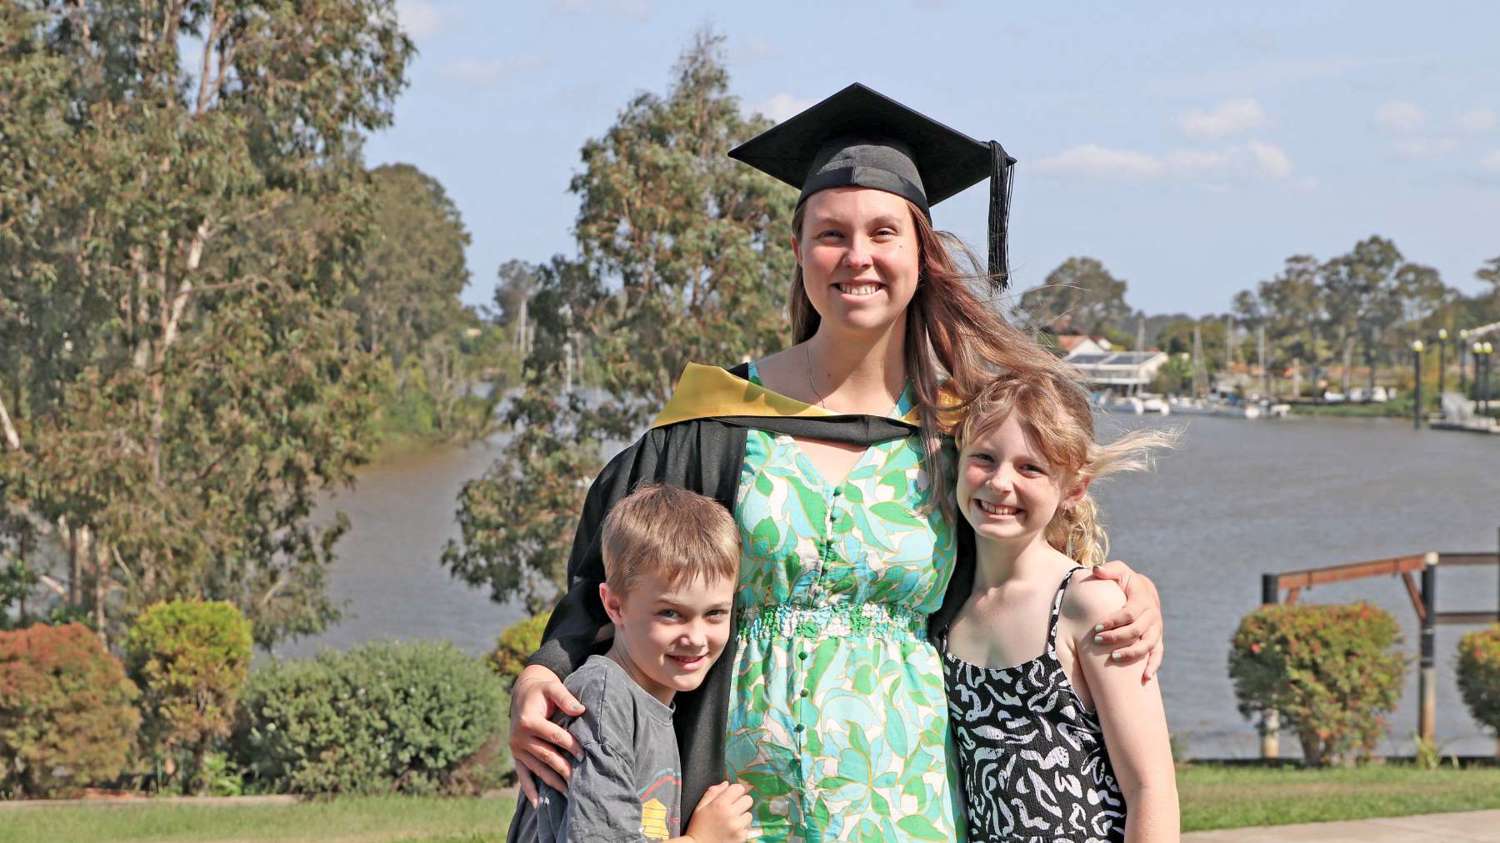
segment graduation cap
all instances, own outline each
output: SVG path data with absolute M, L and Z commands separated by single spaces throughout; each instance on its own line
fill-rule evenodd
M 1011 182 L 1010 169 L 1015 162 L 996 141 L 981 142 L 921 114 L 857 82 L 728 152 L 730 156 L 801 190 L 798 206 L 814 193 L 832 187 L 857 186 L 884 190 L 908 199 L 931 218 L 930 207 L 989 177 L 990 183 L 988 242 L 988 272 L 1002 290 L 1008 281 L 1006 245 Z

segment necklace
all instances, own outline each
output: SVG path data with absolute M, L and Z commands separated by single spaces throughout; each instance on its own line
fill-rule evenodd
M 823 394 L 817 389 L 813 375 L 813 366 L 809 346 L 804 345 L 805 358 L 807 366 L 807 374 L 809 385 L 813 392 L 818 397 L 818 405 L 824 409 L 828 409 Z

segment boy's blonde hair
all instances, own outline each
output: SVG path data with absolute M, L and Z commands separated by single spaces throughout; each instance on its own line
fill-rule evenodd
M 1119 472 L 1149 468 L 1151 450 L 1173 446 L 1178 434 L 1170 431 L 1132 431 L 1108 444 L 1097 443 L 1089 397 L 1078 383 L 1051 371 L 1001 376 L 958 410 L 953 435 L 960 448 L 1002 425 L 1014 413 L 1019 413 L 1022 429 L 1052 467 L 1065 495 L 1080 483 Z M 1048 544 L 1081 564 L 1092 566 L 1107 562 L 1109 545 L 1093 496 L 1086 494 L 1069 508 L 1060 507 L 1044 531 Z
M 603 524 L 602 553 L 608 587 L 621 597 L 629 593 L 641 576 L 649 574 L 661 577 L 670 589 L 698 579 L 709 583 L 722 578 L 737 579 L 740 556 L 739 529 L 726 509 L 711 498 L 670 485 L 651 483 L 639 486 L 611 509 Z

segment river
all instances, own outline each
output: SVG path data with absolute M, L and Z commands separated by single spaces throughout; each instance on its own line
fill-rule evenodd
M 1173 733 L 1195 757 L 1249 757 L 1259 749 L 1254 727 L 1238 715 L 1226 668 L 1229 640 L 1239 619 L 1259 603 L 1261 574 L 1422 552 L 1494 551 L 1500 526 L 1500 437 L 1414 430 L 1397 420 L 1303 419 L 1248 421 L 1217 418 L 1103 416 L 1101 435 L 1140 425 L 1165 425 L 1183 429 L 1181 443 L 1148 474 L 1111 478 L 1095 486 L 1113 542 L 1113 554 L 1149 573 L 1163 592 L 1169 646 L 1162 681 Z M 396 457 L 362 470 L 356 487 L 325 501 L 322 517 L 339 508 L 352 520 L 330 578 L 330 592 L 347 605 L 345 619 L 326 633 L 279 649 L 279 655 L 298 656 L 378 638 L 450 640 L 468 652 L 483 653 L 521 613 L 451 579 L 437 563 L 444 541 L 456 536 L 455 499 L 463 482 L 482 473 L 494 458 L 493 444 L 446 448 Z M 1392 612 L 1401 624 L 1413 663 L 1401 705 L 1391 718 L 1383 753 L 1411 754 L 1416 723 L 1416 619 L 1399 578 L 1373 578 L 1317 588 L 1303 595 L 1304 602 L 1369 601 Z M 1438 737 L 1445 753 L 1490 754 L 1495 743 L 1469 718 L 1456 689 L 1454 670 L 1458 637 L 1475 627 L 1438 627 Z M 1493 610 L 1500 597 L 1500 584 L 1492 567 L 1440 570 L 1438 596 L 1439 610 Z M 1283 753 L 1297 753 L 1295 737 L 1283 735 Z

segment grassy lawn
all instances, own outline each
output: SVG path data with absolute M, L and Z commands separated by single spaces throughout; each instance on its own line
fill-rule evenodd
M 188 841 L 208 843 L 378 843 L 502 843 L 514 807 L 511 798 L 467 799 L 368 797 L 286 805 L 202 806 L 171 804 L 94 805 L 0 809 L 0 843 L 130 843 L 134 841 Z
M 137 841 L 190 841 L 208 843 L 389 843 L 501 843 L 513 808 L 511 799 L 436 799 L 381 797 L 280 805 L 204 806 L 173 804 L 114 806 L 95 805 L 0 809 L 0 843 L 130 843 Z M 1500 768 L 1424 771 L 1396 764 L 1352 769 L 1312 770 L 1192 765 L 1179 773 L 1184 831 L 1500 808 Z
M 1394 764 L 1347 769 L 1308 770 L 1194 765 L 1178 773 L 1183 831 L 1353 819 L 1500 808 L 1500 768 L 1419 770 L 1412 766 Z

